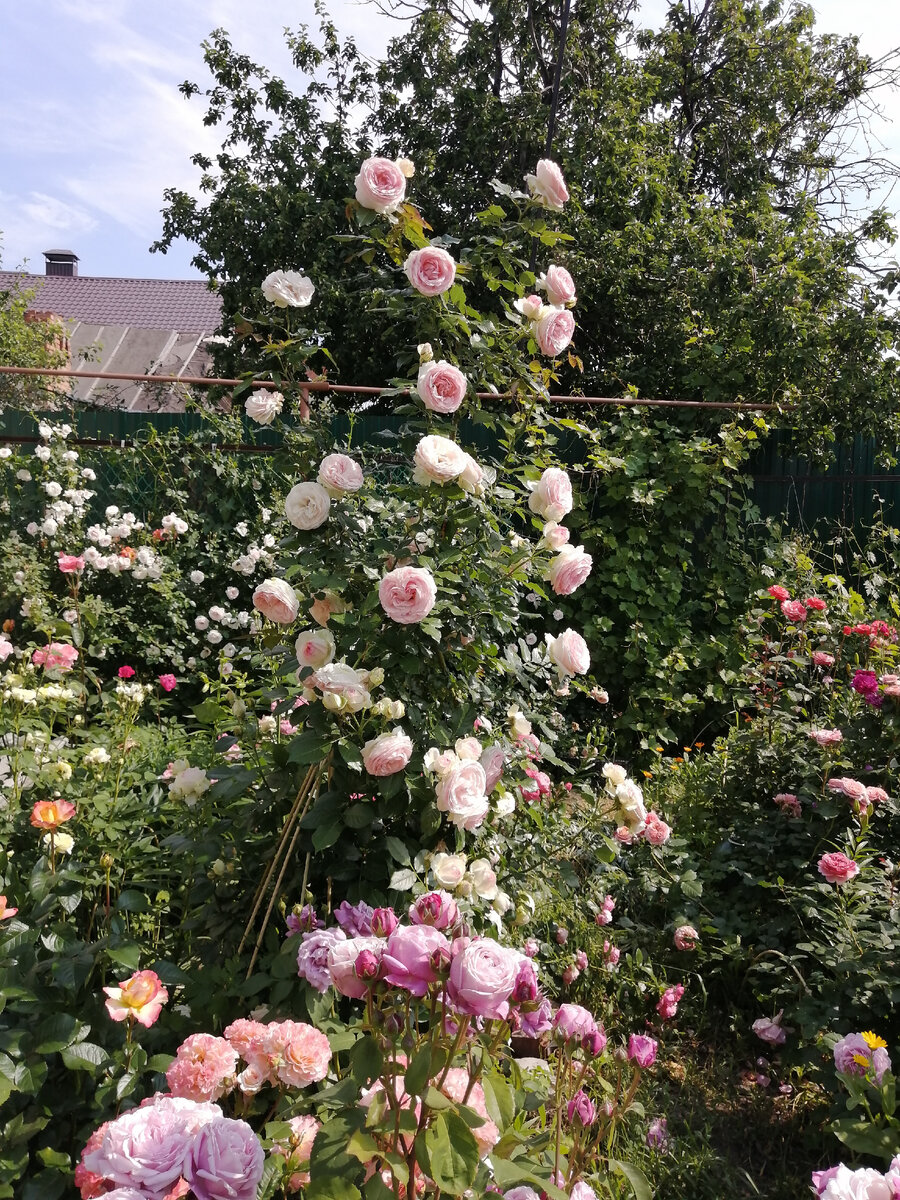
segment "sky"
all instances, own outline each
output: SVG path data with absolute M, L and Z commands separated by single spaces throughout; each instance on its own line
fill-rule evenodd
M 295 75 L 281 31 L 316 21 L 312 0 L 83 0 L 0 0 L 0 261 L 4 270 L 22 267 L 42 275 L 44 249 L 72 249 L 79 257 L 80 275 L 174 278 L 196 278 L 191 246 L 181 239 L 166 255 L 149 253 L 149 246 L 162 233 L 163 190 L 169 186 L 195 193 L 199 174 L 189 161 L 194 152 L 216 153 L 218 134 L 202 125 L 203 99 L 186 100 L 177 88 L 187 78 L 205 87 L 207 80 L 200 42 L 217 26 L 228 30 L 234 47 L 289 82 Z M 821 31 L 859 35 L 863 50 L 877 57 L 900 44 L 900 2 L 893 0 L 815 0 Z M 362 53 L 378 59 L 399 26 L 363 0 L 328 0 L 328 9 L 341 33 L 353 35 Z M 900 159 L 900 94 L 884 98 L 884 115 L 875 125 L 876 137 Z M 639 21 L 652 26 L 659 23 L 667 0 L 643 0 Z M 895 192 L 888 206 L 900 210 L 900 197 Z

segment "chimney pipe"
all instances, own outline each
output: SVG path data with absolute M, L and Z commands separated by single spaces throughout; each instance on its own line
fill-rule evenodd
M 70 250 L 58 249 L 44 251 L 45 263 L 45 275 L 50 276 L 59 276 L 78 277 L 78 256 Z

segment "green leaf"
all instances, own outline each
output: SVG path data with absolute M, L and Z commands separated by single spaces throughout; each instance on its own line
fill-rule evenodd
M 404 866 L 411 866 L 411 861 L 406 844 L 398 838 L 393 836 L 389 836 L 385 838 L 385 846 L 390 856 L 397 862 Z
M 80 1023 L 76 1017 L 65 1013 L 59 1013 L 48 1018 L 40 1023 L 35 1034 L 36 1042 L 34 1049 L 37 1054 L 50 1054 L 61 1050 L 70 1045 L 76 1038 Z
M 480 1161 L 477 1143 L 469 1127 L 458 1114 L 452 1111 L 438 1113 L 431 1125 L 425 1130 L 424 1138 L 418 1138 L 416 1144 L 417 1157 L 422 1167 L 442 1191 L 454 1196 L 461 1196 L 474 1182 Z
M 360 1200 L 361 1194 L 358 1188 L 352 1183 L 338 1175 L 330 1175 L 326 1178 L 312 1179 L 303 1191 L 307 1200 Z
M 140 913 L 150 910 L 150 903 L 148 898 L 145 894 L 134 889 L 126 889 L 119 894 L 116 904 L 117 911 Z
M 388 886 L 390 890 L 399 891 L 407 891 L 414 886 L 418 878 L 414 870 L 406 868 L 402 868 L 393 872 Z
M 515 1112 L 515 1104 L 513 1092 L 507 1080 L 496 1069 L 482 1074 L 481 1081 L 485 1095 L 485 1102 L 487 1110 L 491 1118 L 502 1132 L 513 1123 Z
M 109 1056 L 103 1048 L 95 1044 L 87 1042 L 79 1042 L 61 1051 L 61 1057 L 66 1067 L 72 1070 L 83 1070 L 91 1072 L 108 1061 Z
M 202 724 L 212 725 L 218 722 L 231 719 L 229 711 L 212 699 L 206 699 L 192 709 L 194 717 Z
M 432 1048 L 429 1042 L 417 1052 L 408 1066 L 404 1076 L 404 1085 L 407 1093 L 412 1096 L 421 1096 L 426 1089 L 431 1073 L 431 1066 Z
M 889 1127 L 879 1127 L 866 1120 L 858 1120 L 848 1116 L 837 1119 L 831 1126 L 831 1130 L 842 1143 L 855 1152 L 882 1158 L 888 1163 L 897 1152 L 897 1132 Z
M 652 1200 L 652 1192 L 649 1182 L 643 1172 L 634 1165 L 610 1158 L 609 1163 L 610 1169 L 623 1176 L 630 1185 L 636 1200 Z
M 384 1061 L 383 1054 L 377 1040 L 370 1034 L 358 1040 L 351 1053 L 351 1069 L 354 1080 L 362 1086 L 379 1077 L 383 1067 Z

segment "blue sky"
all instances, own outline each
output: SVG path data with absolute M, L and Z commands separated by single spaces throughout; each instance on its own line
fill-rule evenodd
M 3 6 L 3 69 L 0 73 L 0 224 L 3 268 L 19 267 L 27 258 L 30 271 L 43 273 L 43 249 L 68 248 L 80 255 L 80 274 L 173 278 L 194 277 L 190 245 L 181 242 L 165 256 L 149 254 L 149 245 L 160 234 L 164 187 L 172 186 L 194 191 L 199 173 L 189 163 L 192 152 L 217 150 L 216 134 L 202 126 L 202 101 L 186 101 L 176 89 L 185 78 L 205 84 L 200 42 L 217 25 L 227 28 L 236 47 L 290 82 L 293 71 L 282 37 L 283 27 L 316 22 L 310 0 L 94 0 L 8 0 Z M 900 3 L 896 0 L 819 0 L 816 6 L 822 31 L 859 34 L 865 51 L 877 56 L 900 44 Z M 349 0 L 330 0 L 328 7 L 340 31 L 354 35 L 362 52 L 378 57 L 398 26 L 370 5 Z M 874 132 L 900 158 L 900 93 L 886 99 L 884 116 Z M 666 0 L 643 0 L 642 15 L 647 24 L 657 23 Z M 894 195 L 888 207 L 900 209 L 900 196 Z

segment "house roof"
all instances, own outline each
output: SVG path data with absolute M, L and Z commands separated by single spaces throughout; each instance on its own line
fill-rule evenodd
M 184 333 L 213 333 L 221 321 L 221 299 L 203 280 L 169 280 L 108 277 L 36 275 L 20 272 L 0 271 L 0 290 L 32 289 L 37 291 L 31 307 L 98 326 L 128 326 L 148 330 L 177 330 Z

